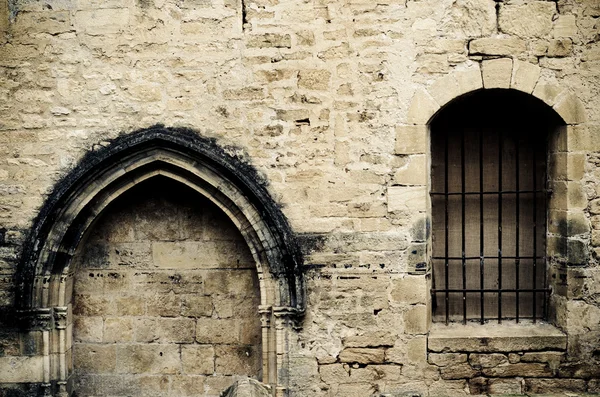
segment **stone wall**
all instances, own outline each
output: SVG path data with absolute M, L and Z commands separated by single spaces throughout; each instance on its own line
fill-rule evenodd
M 307 301 L 305 315 L 289 336 L 279 338 L 278 379 L 288 382 L 277 391 L 294 396 L 364 396 L 412 392 L 427 396 L 507 392 L 600 391 L 600 302 L 598 157 L 600 152 L 600 45 L 598 41 L 599 6 L 594 0 L 330 0 L 43 0 L 0 0 L 0 309 L 0 380 L 2 388 L 34 392 L 42 380 L 41 341 L 19 330 L 14 320 L 17 267 L 29 232 L 47 196 L 86 154 L 108 145 L 111 140 L 157 124 L 190 128 L 253 166 L 289 222 L 303 251 Z M 550 322 L 568 339 L 566 344 L 533 348 L 521 344 L 480 351 L 467 343 L 447 351 L 432 351 L 430 341 L 442 330 L 430 321 L 429 148 L 427 124 L 435 112 L 461 93 L 488 88 L 516 89 L 537 97 L 558 113 L 567 124 L 552 144 L 553 190 L 548 228 L 552 291 Z M 185 351 L 201 354 L 201 345 L 214 344 L 214 370 L 218 373 L 220 342 L 200 340 L 205 320 L 235 331 L 242 323 L 235 314 L 238 309 L 251 321 L 250 310 L 236 304 L 236 294 L 207 302 L 219 290 L 192 281 L 209 273 L 188 248 L 205 240 L 196 223 L 184 229 L 148 216 L 148 210 L 134 206 L 140 232 L 129 232 L 132 220 L 125 215 L 102 226 L 83 245 L 82 265 L 90 271 L 78 272 L 74 290 L 76 387 L 110 388 L 113 383 L 93 381 L 110 373 L 125 385 L 155 387 L 204 387 L 209 394 L 230 386 L 216 375 L 203 379 L 202 368 L 186 369 Z M 134 369 L 137 364 L 115 357 L 138 348 L 169 347 L 179 372 L 154 367 Z M 96 368 L 103 360 L 83 365 L 92 347 L 115 352 L 114 367 Z M 240 239 L 220 239 L 226 250 L 207 247 L 213 258 L 227 258 L 243 249 Z M 143 203 L 185 223 L 185 217 L 160 198 Z M 262 344 L 257 331 L 239 342 L 259 352 Z M 500 340 L 483 327 L 474 340 L 496 343 Z M 103 316 L 94 291 L 111 296 Z M 252 364 L 231 373 L 260 376 L 260 370 Z M 258 263 L 246 252 L 240 274 Z M 146 323 L 156 324 L 157 335 L 142 335 Z M 130 295 L 136 282 L 135 296 L 119 309 L 118 300 Z M 243 290 L 248 291 L 259 281 L 245 278 Z M 198 260 L 201 270 L 185 268 L 188 260 Z M 465 331 L 452 329 L 465 341 Z
M 80 247 L 74 259 L 73 345 L 74 387 L 78 395 L 129 395 L 139 393 L 146 395 L 217 395 L 234 382 L 236 375 L 260 377 L 261 367 L 261 328 L 257 313 L 260 300 L 255 265 L 244 241 L 229 219 L 210 201 L 175 182 L 150 180 L 132 189 L 106 210 Z

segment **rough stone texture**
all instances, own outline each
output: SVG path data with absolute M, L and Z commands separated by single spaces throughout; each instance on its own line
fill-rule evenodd
M 28 390 L 29 395 L 43 395 L 32 382 L 41 382 L 41 333 L 20 334 L 11 315 L 17 289 L 15 274 L 24 243 L 46 197 L 88 152 L 94 152 L 113 139 L 156 124 L 189 128 L 252 164 L 296 234 L 304 256 L 307 303 L 304 318 L 280 346 L 290 367 L 277 368 L 291 395 L 310 397 L 391 395 L 408 396 L 597 391 L 600 277 L 600 121 L 598 20 L 600 9 L 594 1 L 393 0 L 375 1 L 183 0 L 31 1 L 0 1 L 0 381 L 2 390 Z M 82 246 L 78 256 L 86 271 L 75 269 L 74 322 L 74 387 L 79 395 L 219 395 L 241 375 L 260 376 L 261 337 L 257 309 L 256 264 L 234 225 L 161 201 L 146 200 L 147 207 L 134 210 L 135 218 L 115 216 Z M 569 127 L 550 136 L 550 150 L 571 156 L 552 165 L 548 239 L 548 278 L 553 280 L 549 320 L 569 336 L 540 332 L 517 336 L 505 319 L 500 332 L 464 338 L 453 324 L 442 341 L 430 328 L 432 274 L 427 268 L 432 250 L 431 231 L 429 120 L 459 95 L 494 87 L 531 93 L 559 113 Z M 212 211 L 209 200 L 197 199 L 204 215 Z M 511 116 L 500 107 L 496 110 L 507 121 Z
M 207 200 L 171 182 L 158 180 L 146 182 L 113 203 L 81 244 L 74 260 L 76 267 L 74 290 L 74 362 L 76 382 L 82 390 L 93 389 L 96 395 L 122 394 L 136 389 L 128 381 L 142 381 L 147 376 L 163 376 L 167 383 L 178 384 L 177 388 L 195 390 L 205 376 L 221 377 L 225 383 L 234 375 L 257 376 L 261 358 L 251 346 L 260 346 L 260 326 L 256 315 L 259 297 L 250 254 L 242 238 L 222 212 Z M 229 349 L 251 349 L 252 355 L 222 354 L 222 347 Z M 217 309 L 221 300 L 232 303 L 231 312 Z M 107 374 L 113 377 L 110 383 L 102 381 Z

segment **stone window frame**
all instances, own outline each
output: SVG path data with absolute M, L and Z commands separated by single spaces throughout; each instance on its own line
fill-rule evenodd
M 30 357 L 30 364 L 41 373 L 39 385 L 45 395 L 67 396 L 72 386 L 72 344 L 73 322 L 72 307 L 73 271 L 69 265 L 78 245 L 93 222 L 112 201 L 137 184 L 157 176 L 166 177 L 186 185 L 209 199 L 227 215 L 242 234 L 256 263 L 261 303 L 256 314 L 261 319 L 262 337 L 262 381 L 272 386 L 277 396 L 287 395 L 290 334 L 305 311 L 305 287 L 302 272 L 302 256 L 291 227 L 254 169 L 211 140 L 203 138 L 191 130 L 157 126 L 119 137 L 100 150 L 89 152 L 71 172 L 57 184 L 36 218 L 29 235 L 17 271 L 16 314 L 23 330 L 21 346 L 35 346 L 34 351 L 23 352 Z
M 408 156 L 425 155 L 430 160 L 429 143 L 429 124 L 440 109 L 454 99 L 473 91 L 496 88 L 517 90 L 533 96 L 543 101 L 561 117 L 565 125 L 552 134 L 549 146 L 550 188 L 554 191 L 548 203 L 547 253 L 552 292 L 549 304 L 551 326 L 547 328 L 537 324 L 531 325 L 550 337 L 556 336 L 555 330 L 565 338 L 560 329 L 566 329 L 565 304 L 571 295 L 570 288 L 576 288 L 574 268 L 587 261 L 586 243 L 591 231 L 585 216 L 587 202 L 582 183 L 586 139 L 589 139 L 584 105 L 575 94 L 566 88 L 541 78 L 542 70 L 540 66 L 511 58 L 500 58 L 479 62 L 472 62 L 439 78 L 426 87 L 417 88 L 410 102 L 406 118 L 406 124 L 396 127 L 395 153 Z M 431 221 L 431 203 L 429 197 L 430 165 L 428 160 L 426 182 L 420 185 L 388 187 L 388 210 L 407 209 L 427 218 L 419 227 L 423 229 L 419 234 L 425 236 L 424 240 L 413 241 L 418 258 L 411 258 L 408 273 L 422 275 L 427 290 L 431 288 L 430 258 L 431 254 L 431 236 L 428 229 Z M 468 339 L 476 335 L 481 343 L 488 343 L 495 338 L 492 328 L 499 327 L 496 322 L 493 327 L 479 326 L 476 331 L 460 331 L 461 327 L 452 327 L 454 338 L 467 349 Z M 446 335 L 448 327 L 431 323 L 431 296 L 426 299 L 428 317 L 423 320 L 423 327 L 430 340 Z

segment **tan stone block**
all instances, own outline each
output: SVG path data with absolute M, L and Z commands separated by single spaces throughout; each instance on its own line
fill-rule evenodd
M 135 99 L 142 102 L 154 102 L 162 100 L 162 90 L 159 85 L 149 84 L 136 84 L 128 87 L 128 91 L 131 96 Z
M 260 100 L 266 97 L 264 89 L 261 87 L 242 87 L 244 88 L 231 89 L 227 89 L 223 91 L 223 98 L 227 100 L 242 100 L 246 101 L 253 100 Z
M 267 48 L 271 47 L 276 48 L 291 48 L 291 36 L 288 34 L 266 33 L 264 34 L 260 34 L 247 36 L 246 42 L 246 46 L 250 48 Z
M 412 124 L 421 125 L 426 125 L 434 114 L 436 113 L 440 106 L 437 103 L 424 88 L 418 88 L 411 101 L 407 115 L 407 122 Z
M 377 390 L 377 386 L 372 384 L 366 383 L 348 383 L 344 384 L 340 384 L 335 388 L 334 395 L 340 396 L 351 397 L 370 396 L 374 394 Z
M 508 359 L 506 355 L 497 353 L 484 354 L 473 353 L 469 355 L 469 364 L 474 367 L 484 367 L 482 368 L 494 367 L 508 362 Z
M 488 60 L 482 62 L 482 68 L 483 84 L 485 89 L 496 88 L 509 88 L 512 75 L 512 59 L 506 58 L 500 58 L 498 59 Z
M 117 360 L 116 372 L 127 374 L 151 373 L 160 374 L 178 374 L 181 365 L 179 351 L 179 345 L 173 344 L 157 345 L 159 344 L 146 344 L 142 345 L 113 345 L 116 349 L 116 356 Z
M 159 328 L 158 336 L 159 337 L 158 341 L 162 343 L 193 343 L 195 336 L 195 321 L 197 320 L 186 318 L 159 318 L 157 323 Z
M 426 153 L 428 150 L 427 139 L 428 141 L 428 134 L 427 127 L 422 125 L 414 126 L 416 125 L 410 125 L 406 126 L 396 126 L 396 133 L 395 154 L 413 154 Z
M 409 162 L 403 167 L 397 170 L 394 174 L 392 183 L 402 185 L 426 185 L 428 181 L 428 171 L 427 156 L 423 154 L 424 155 L 411 155 L 409 158 Z
M 106 343 L 114 343 L 129 342 L 133 340 L 133 324 L 131 318 L 111 317 L 105 319 L 104 324 L 104 336 L 103 341 Z
M 469 44 L 469 53 L 473 55 L 477 55 L 479 54 L 484 55 L 507 56 L 511 56 L 523 53 L 527 50 L 526 42 L 517 38 L 512 37 L 510 38 L 482 38 L 473 40 Z
M 580 209 L 584 209 L 587 207 L 588 203 L 587 197 L 584 190 L 581 182 L 576 182 L 572 181 L 567 183 L 567 208 L 570 210 Z
M 256 346 L 230 345 L 217 345 L 215 348 L 215 373 L 225 375 L 244 375 L 258 373 L 261 364 L 260 359 L 260 353 Z
M 473 91 L 483 88 L 483 83 L 481 71 L 479 64 L 474 65 L 466 69 L 457 71 L 454 73 L 459 87 L 460 93 L 462 94 Z
M 375 332 L 364 335 L 348 336 L 343 338 L 342 341 L 344 347 L 372 347 L 393 346 L 395 337 L 390 332 L 382 331 L 377 331 Z
M 82 294 L 80 295 L 75 295 L 74 300 L 75 301 L 73 310 L 73 314 L 90 317 L 91 316 L 99 316 L 115 314 L 116 312 L 115 301 L 107 297 L 103 296 L 89 295 Z
M 380 364 L 384 362 L 385 358 L 385 349 L 379 348 L 345 348 L 340 352 L 339 357 L 340 362 L 345 363 L 372 364 Z
M 391 302 L 410 304 L 426 304 L 428 297 L 428 291 L 426 278 L 422 276 L 413 276 L 407 275 L 402 278 L 396 279 L 392 279 Z
M 319 365 L 319 371 L 320 377 L 323 382 L 327 384 L 336 384 L 343 383 L 349 381 L 349 368 L 347 365 L 339 364 L 332 364 L 328 365 Z
M 461 353 L 428 353 L 428 362 L 435 365 L 440 366 L 445 366 L 454 365 L 467 362 L 467 354 Z
M 573 94 L 569 93 L 562 96 L 558 101 L 553 107 L 553 108 L 562 118 L 567 124 L 579 124 L 584 123 L 587 119 L 586 115 L 586 111 L 582 102 Z
M 308 69 L 306 70 L 300 70 L 298 74 L 298 87 L 307 89 L 312 90 L 328 90 L 330 85 L 331 74 L 328 70 L 322 69 Z
M 562 393 L 566 392 L 570 394 L 576 394 L 585 392 L 586 388 L 585 384 L 585 380 L 581 379 L 525 379 L 524 390 L 525 392 L 535 394 L 550 394 L 554 395 L 557 393 Z
M 423 334 L 427 333 L 428 329 L 428 314 L 427 312 L 428 310 L 426 305 L 412 305 L 404 314 L 404 333 L 409 334 Z
M 235 319 L 223 319 L 201 318 L 197 320 L 196 329 L 196 341 L 199 343 L 218 343 L 233 344 L 240 343 L 240 323 Z
M 73 337 L 76 342 L 101 342 L 103 333 L 103 318 L 98 316 L 92 317 L 75 316 L 74 320 Z
M 94 373 L 111 373 L 115 372 L 116 366 L 116 345 L 90 344 L 85 344 L 75 344 L 73 347 L 73 357 L 75 364 L 79 370 Z
M 388 212 L 401 211 L 406 211 L 411 213 L 418 212 L 423 212 L 427 210 L 427 189 L 423 186 L 390 186 L 387 190 Z
M 495 367 L 489 368 L 483 367 L 482 372 L 485 376 L 502 377 L 513 377 L 517 376 L 526 377 L 547 377 L 552 376 L 552 372 L 548 365 L 539 363 L 518 363 L 514 364 L 506 363 Z
M 555 22 L 554 21 L 553 36 L 556 38 L 564 37 L 568 37 L 572 38 L 577 34 L 578 30 L 576 22 L 576 16 L 571 14 L 565 15 L 559 15 Z
M 134 320 L 134 338 L 136 342 L 148 343 L 157 341 L 159 337 L 158 318 L 138 318 Z
M 181 309 L 181 297 L 172 293 L 167 294 L 153 295 L 147 298 L 147 306 L 146 311 L 148 316 L 176 317 L 180 315 Z
M 182 359 L 183 372 L 187 374 L 202 375 L 213 375 L 215 368 L 215 352 L 213 346 L 209 345 L 204 345 L 200 346 L 196 345 L 183 345 L 181 353 Z
M 552 106 L 556 103 L 556 101 L 561 95 L 564 89 L 558 86 L 553 84 L 543 83 L 538 83 L 533 91 L 533 95 L 538 98 L 545 102 L 547 105 Z
M 550 40 L 547 53 L 548 57 L 563 57 L 568 56 L 571 54 L 573 46 L 571 39 L 565 38 L 559 39 Z
M 427 336 L 417 336 L 408 340 L 407 345 L 407 355 L 408 363 L 413 364 L 420 366 L 427 366 Z
M 522 383 L 521 379 L 505 379 L 500 378 L 496 379 L 488 379 L 488 391 L 490 394 L 501 395 L 518 395 L 522 394 Z
M 381 380 L 391 382 L 400 380 L 402 371 L 402 366 L 398 365 L 369 365 L 364 368 L 353 368 L 350 372 L 350 382 L 357 382 L 372 383 Z
M 118 315 L 127 316 L 139 316 L 144 315 L 146 310 L 145 305 L 145 298 L 140 296 L 116 296 L 115 301 L 117 313 Z
M 450 380 L 455 379 L 465 379 L 472 378 L 479 375 L 479 371 L 473 368 L 467 363 L 457 364 L 457 365 L 441 367 L 440 372 L 442 379 Z
M 75 25 L 77 29 L 92 35 L 115 34 L 123 31 L 127 28 L 129 21 L 129 8 L 104 8 L 100 9 L 75 11 Z
M 436 80 L 428 89 L 429 94 L 433 97 L 440 106 L 444 106 L 444 105 L 462 94 L 455 76 L 451 73 Z
M 42 12 L 28 12 L 18 13 L 14 22 L 13 20 L 13 26 L 14 32 L 18 34 L 29 33 L 45 33 L 55 35 L 72 30 L 70 16 L 68 11 L 53 11 L 46 10 Z
M 449 9 L 443 21 L 443 25 L 446 31 L 452 32 L 452 34 L 456 34 L 460 37 L 478 37 L 491 35 L 496 29 L 496 12 L 494 4 L 483 0 L 459 0 Z M 431 11 L 430 15 L 435 12 Z
M 448 55 L 444 54 L 422 54 L 417 56 L 415 62 L 417 66 L 417 72 L 425 74 L 442 73 L 447 73 L 449 69 Z
M 192 295 L 187 295 L 182 297 L 181 302 L 181 312 L 182 316 L 191 317 L 208 317 L 212 316 L 213 310 L 213 306 L 212 297 L 208 296 Z
M 540 75 L 540 67 L 536 65 L 530 63 L 517 60 L 513 60 L 513 71 L 511 83 L 511 88 L 519 90 L 525 92 L 529 94 L 532 93 L 536 85 Z
M 185 376 L 182 375 L 178 376 L 171 376 L 171 394 L 179 396 L 194 396 L 203 395 L 205 390 L 204 384 L 206 377 L 202 376 Z
M 553 17 L 557 11 L 555 4 L 547 2 L 536 1 L 534 2 L 514 5 L 506 4 L 501 5 L 499 14 L 498 23 L 499 30 L 505 33 L 527 38 L 534 37 L 546 37 L 552 29 L 553 25 Z

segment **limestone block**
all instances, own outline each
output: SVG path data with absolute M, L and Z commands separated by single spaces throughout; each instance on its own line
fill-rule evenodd
M 332 384 L 343 383 L 349 380 L 349 372 L 345 365 L 339 364 L 332 364 L 328 365 L 319 365 L 319 373 L 322 381 L 328 384 Z
M 319 90 L 321 91 L 328 90 L 330 85 L 331 74 L 328 70 L 322 69 L 308 69 L 306 70 L 300 70 L 298 74 L 298 87 L 307 89 L 312 90 Z
M 210 317 L 213 312 L 213 304 L 211 296 L 187 295 L 182 297 L 181 304 L 181 315 L 188 317 Z
M 105 319 L 104 324 L 104 336 L 103 341 L 106 343 L 125 342 L 129 342 L 133 340 L 133 326 L 131 318 L 114 317 L 110 317 Z
M 512 59 L 506 58 L 500 58 L 498 59 L 488 60 L 482 62 L 482 68 L 483 84 L 485 89 L 496 88 L 509 88 L 512 75 Z
M 260 365 L 260 354 L 255 346 L 229 345 L 215 345 L 215 373 L 225 375 L 244 375 L 258 373 Z
M 376 332 L 363 335 L 349 336 L 342 338 L 342 344 L 346 347 L 378 347 L 393 346 L 394 344 L 395 336 L 391 333 L 387 331 L 376 331 Z
M 209 345 L 182 345 L 181 356 L 183 371 L 185 374 L 204 375 L 213 375 L 215 367 L 214 361 L 215 359 L 215 352 L 213 346 Z
M 201 318 L 197 320 L 196 329 L 196 341 L 199 343 L 220 343 L 233 344 L 240 343 L 240 332 L 239 321 L 232 319 L 223 319 Z
M 440 366 L 445 366 L 454 365 L 467 362 L 467 354 L 463 353 L 428 353 L 428 362 L 435 365 Z
M 391 186 L 387 188 L 388 210 L 389 212 L 398 211 L 419 212 L 423 212 L 427 210 L 427 189 L 423 186 Z
M 88 317 L 79 316 L 75 316 L 74 321 L 74 333 L 73 337 L 76 342 L 102 342 L 103 326 L 103 321 L 102 317 L 98 316 Z
M 585 384 L 585 380 L 581 379 L 525 379 L 524 391 L 528 393 L 543 394 L 554 394 L 560 392 L 574 393 L 585 392 L 586 389 Z
M 476 64 L 476 66 L 472 66 L 466 69 L 454 72 L 459 88 L 461 94 L 473 91 L 483 88 L 483 84 L 481 70 L 479 64 Z
M 413 276 L 407 275 L 402 278 L 392 280 L 391 302 L 410 304 L 425 304 L 428 298 L 427 280 L 422 276 Z
M 430 119 L 440 107 L 434 99 L 429 94 L 424 88 L 418 88 L 411 101 L 407 116 L 407 122 L 412 124 L 423 125 L 427 124 Z
M 473 368 L 467 363 L 463 363 L 455 365 L 442 367 L 441 366 L 440 372 L 442 379 L 466 379 L 474 377 L 479 375 L 479 371 Z
M 271 47 L 278 48 L 291 48 L 291 36 L 288 34 L 266 33 L 265 34 L 255 35 L 251 35 L 247 37 L 246 43 L 247 47 L 252 48 L 267 48 Z
M 205 376 L 190 376 L 180 375 L 178 376 L 171 376 L 171 382 L 170 387 L 173 394 L 184 396 L 189 396 L 200 395 L 204 394 L 205 387 Z
M 104 8 L 100 9 L 75 11 L 75 25 L 79 31 L 83 31 L 91 35 L 115 34 L 123 31 L 126 29 L 129 22 L 129 8 Z
M 151 316 L 176 317 L 180 315 L 181 309 L 181 297 L 172 293 L 168 294 L 156 294 L 151 296 L 147 298 L 147 314 Z
M 428 176 L 428 160 L 427 156 L 423 154 L 411 155 L 409 158 L 409 162 L 403 167 L 397 170 L 394 174 L 392 183 L 402 185 L 426 185 L 429 179 Z
M 587 197 L 585 194 L 582 183 L 574 181 L 568 181 L 567 184 L 567 207 L 569 210 L 584 209 L 587 207 L 588 203 Z
M 239 270 L 226 270 L 212 271 L 209 277 L 206 277 L 204 281 L 204 290 L 205 294 L 228 294 L 232 297 L 255 297 L 255 288 L 256 283 L 255 276 L 255 270 L 249 269 Z
M 488 391 L 490 394 L 501 395 L 520 395 L 522 392 L 522 381 L 519 379 L 507 379 L 498 378 L 494 379 L 488 379 Z
M 422 125 L 410 125 L 406 126 L 396 126 L 396 133 L 395 154 L 413 154 L 426 153 L 428 149 L 427 140 L 428 131 L 426 126 Z
M 427 337 L 424 335 L 420 336 L 415 336 L 408 340 L 407 345 L 407 362 L 414 365 L 426 367 L 427 365 Z
M 74 360 L 77 366 L 80 370 L 95 373 L 113 373 L 116 369 L 116 345 L 90 344 L 81 343 L 73 345 L 73 350 Z
M 380 364 L 384 362 L 385 358 L 385 349 L 379 348 L 345 348 L 339 355 L 340 362 L 345 363 L 372 364 Z
M 555 38 L 567 37 L 571 38 L 575 36 L 578 31 L 576 21 L 576 16 L 571 14 L 565 15 L 563 14 L 558 16 L 558 17 L 554 23 L 553 34 Z
M 529 362 L 548 363 L 552 369 L 556 369 L 560 363 L 565 359 L 565 353 L 561 352 L 552 352 L 531 352 L 525 353 L 519 358 L 523 362 Z
M 517 60 L 513 60 L 513 68 L 511 84 L 511 88 L 519 90 L 529 94 L 532 93 L 536 85 L 540 75 L 540 67 L 531 63 Z
M 469 53 L 473 55 L 481 54 L 482 55 L 511 56 L 525 52 L 527 49 L 525 41 L 514 37 L 508 38 L 487 38 L 475 39 L 469 43 Z
M 443 25 L 445 31 L 455 32 L 467 37 L 478 37 L 490 35 L 496 30 L 496 12 L 494 4 L 484 0 L 457 0 L 449 10 L 442 21 Z
M 159 318 L 157 322 L 159 329 L 158 333 L 159 337 L 158 341 L 162 343 L 191 343 L 194 341 L 195 333 L 195 320 L 187 318 Z
M 117 314 L 125 316 L 139 316 L 145 314 L 145 298 L 140 296 L 115 296 L 116 312 Z
M 550 57 L 563 57 L 568 56 L 571 54 L 573 46 L 571 39 L 567 38 L 562 38 L 560 39 L 554 39 L 549 41 L 549 47 L 548 45 L 547 55 Z
M 401 380 L 402 366 L 396 365 L 369 365 L 364 368 L 351 369 L 350 374 L 350 382 L 359 382 L 372 383 L 381 380 L 388 381 L 388 382 Z
M 134 326 L 134 338 L 136 342 L 140 342 L 145 343 L 154 342 L 159 339 L 158 318 L 136 318 Z
M 223 98 L 229 100 L 242 100 L 244 101 L 265 99 L 265 93 L 263 87 L 242 87 L 244 88 L 231 89 L 227 89 L 223 91 Z
M 335 394 L 340 396 L 351 397 L 372 396 L 377 390 L 377 386 L 369 383 L 349 383 L 345 384 L 341 384 L 334 388 Z
M 116 349 L 116 357 L 117 359 L 116 372 L 120 373 L 129 374 L 154 373 L 155 374 L 178 374 L 181 365 L 180 360 L 179 345 L 173 344 L 144 344 L 142 345 L 109 345 Z
M 13 29 L 16 34 L 31 33 L 46 33 L 54 35 L 71 31 L 72 29 L 69 12 L 64 10 L 51 12 L 51 11 L 46 10 L 42 12 L 32 12 L 18 13 L 16 19 L 13 24 Z
M 535 88 L 533 92 L 534 96 L 540 99 L 550 106 L 553 106 L 556 102 L 556 101 L 561 95 L 564 89 L 556 85 L 552 84 L 542 83 L 538 83 Z
M 8 357 L 0 357 L 0 383 L 18 383 L 39 382 L 43 382 L 44 366 L 44 356 L 18 357 Z
M 536 1 L 528 3 L 513 5 L 501 4 L 498 21 L 499 30 L 504 33 L 512 34 L 517 36 L 526 38 L 535 37 L 544 37 L 548 35 L 552 29 L 553 25 L 553 18 L 556 12 L 556 6 L 553 2 Z
M 497 353 L 483 354 L 474 353 L 469 355 L 469 362 L 471 366 L 477 367 L 481 367 L 485 368 L 490 367 L 494 367 L 508 362 L 508 359 L 506 355 Z
M 553 108 L 563 119 L 567 124 L 579 124 L 583 123 L 587 120 L 586 116 L 586 112 L 583 104 L 576 95 L 570 93 L 565 94 L 567 95 L 563 95 L 553 107 Z
M 427 90 L 440 106 L 442 106 L 449 102 L 463 93 L 460 89 L 456 80 L 455 74 L 449 74 L 436 80 Z
M 426 305 L 411 305 L 408 310 L 404 314 L 404 332 L 408 334 L 423 334 L 427 333 L 428 329 L 428 309 Z

